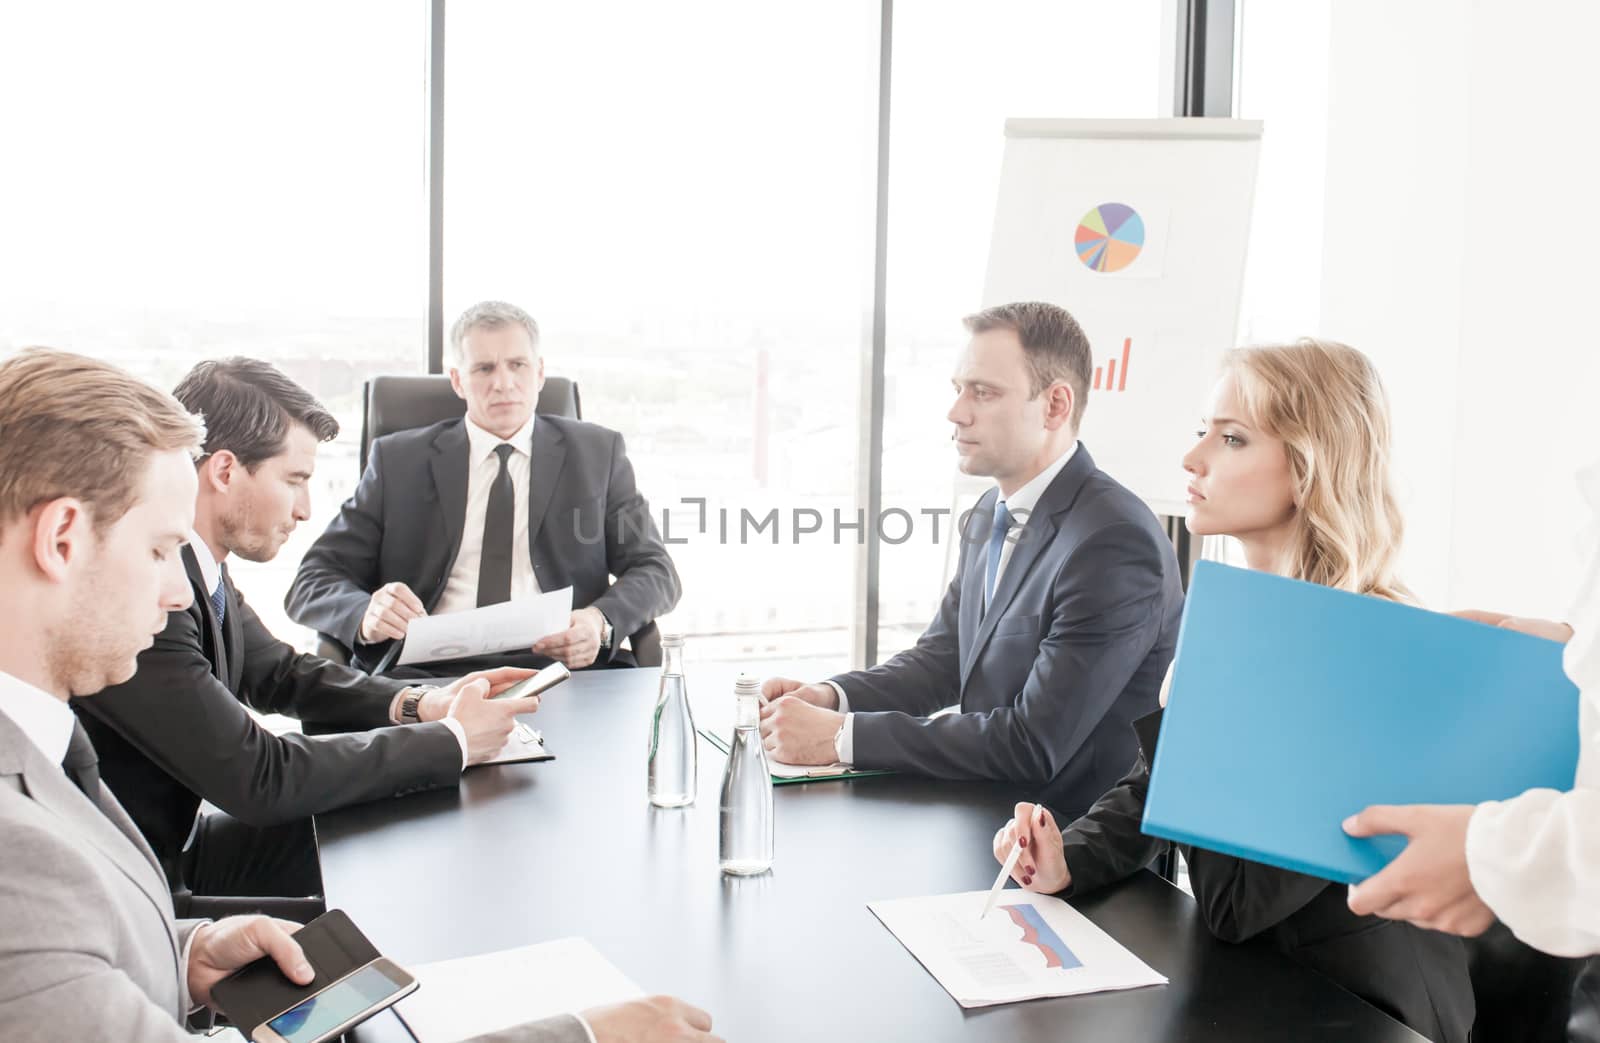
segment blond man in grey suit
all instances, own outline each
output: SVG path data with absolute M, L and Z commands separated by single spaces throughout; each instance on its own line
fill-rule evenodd
M 0 601 L 9 611 L 0 635 L 0 1031 L 6 1043 L 188 1040 L 182 1023 L 191 1008 L 208 1003 L 213 984 L 247 962 L 269 955 L 290 979 L 305 984 L 313 975 L 292 935 L 297 925 L 259 915 L 217 921 L 175 921 L 165 879 L 149 847 L 99 778 L 93 746 L 67 706 L 68 697 L 93 693 L 131 678 L 138 654 L 193 597 L 179 552 L 192 527 L 196 487 L 193 459 L 203 429 L 175 400 L 112 366 L 60 352 L 30 349 L 0 364 Z M 568 1043 L 709 1038 L 710 1017 L 678 1001 L 660 997 L 548 1020 L 495 1034 L 494 1043 Z

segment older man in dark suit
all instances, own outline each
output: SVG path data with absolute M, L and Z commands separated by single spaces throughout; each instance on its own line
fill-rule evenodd
M 412 621 L 426 614 L 464 611 L 572 586 L 575 607 L 567 630 L 540 640 L 528 652 L 494 659 L 538 666 L 555 658 L 574 670 L 594 665 L 632 665 L 621 638 L 642 633 L 676 604 L 681 590 L 677 573 L 640 494 L 620 434 L 597 425 L 533 413 L 545 376 L 536 323 L 525 311 L 504 302 L 483 302 L 465 312 L 452 328 L 451 386 L 466 403 L 466 417 L 379 438 L 372 446 L 366 473 L 353 496 L 306 556 L 285 601 L 292 619 L 330 636 L 352 650 L 353 662 L 369 670 L 389 669 Z M 424 668 L 440 677 L 458 674 L 465 664 L 458 661 Z

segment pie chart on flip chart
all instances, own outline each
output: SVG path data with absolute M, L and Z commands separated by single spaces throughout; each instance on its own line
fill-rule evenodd
M 1075 247 L 1079 258 L 1085 266 L 1096 272 L 1109 273 L 1125 269 L 1139 257 L 1145 242 L 1145 225 L 1140 215 L 1130 206 L 1115 202 L 1101 204 L 1088 212 L 1079 223 L 1075 236 Z

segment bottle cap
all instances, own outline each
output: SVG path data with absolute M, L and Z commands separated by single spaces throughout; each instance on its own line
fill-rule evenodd
M 735 698 L 742 698 L 746 697 L 759 698 L 761 689 L 761 682 L 756 678 L 740 673 L 735 682 Z

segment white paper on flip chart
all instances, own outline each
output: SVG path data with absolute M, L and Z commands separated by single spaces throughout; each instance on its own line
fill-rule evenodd
M 642 991 L 583 938 L 570 938 L 541 944 L 408 968 L 420 983 L 418 990 L 395 1006 L 398 1013 L 419 1043 L 450 1043 L 559 1014 L 643 997 Z
M 873 902 L 867 906 L 963 1008 L 1164 984 L 1168 981 L 1061 899 L 1017 890 L 1006 890 L 988 915 L 980 920 L 987 891 Z
M 542 638 L 568 629 L 572 610 L 572 590 L 570 586 L 528 598 L 465 611 L 420 617 L 410 622 L 398 665 L 403 665 L 501 653 L 516 650 L 525 651 Z

